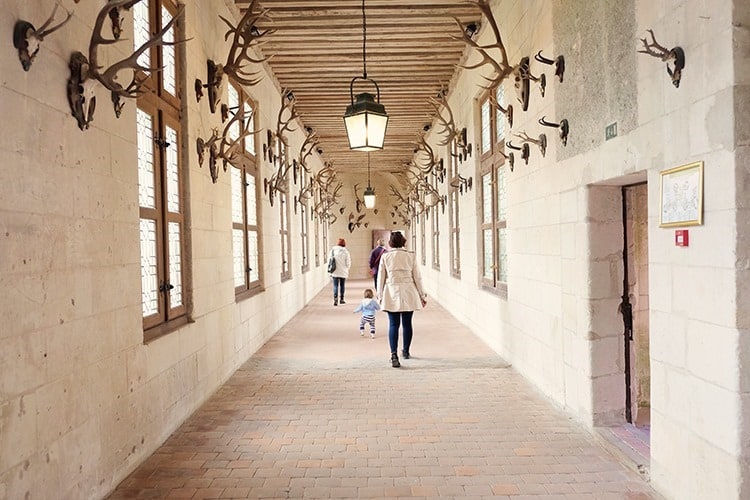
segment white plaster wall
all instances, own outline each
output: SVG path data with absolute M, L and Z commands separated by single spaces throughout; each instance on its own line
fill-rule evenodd
M 96 498 L 104 496 L 156 447 L 285 322 L 295 314 L 326 282 L 323 266 L 313 265 L 303 276 L 300 269 L 299 217 L 291 217 L 293 279 L 281 283 L 278 210 L 262 195 L 264 292 L 236 303 L 232 281 L 230 187 L 228 174 L 221 171 L 218 184 L 211 183 L 207 167 L 199 168 L 194 148 L 196 137 L 206 137 L 219 120 L 208 112 L 207 101 L 197 103 L 191 85 L 196 76 L 205 80 L 206 58 L 225 58 L 224 27 L 217 14 L 228 15 L 223 0 L 187 2 L 185 22 L 188 37 L 184 100 L 186 112 L 185 169 L 187 173 L 190 241 L 188 260 L 193 282 L 191 323 L 148 344 L 143 344 L 134 103 L 127 102 L 121 119 L 116 119 L 101 85 L 96 91 L 100 101 L 90 130 L 80 131 L 69 111 L 65 90 L 70 53 L 86 49 L 96 11 L 84 5 L 64 5 L 75 12 L 70 23 L 47 38 L 30 72 L 23 71 L 11 42 L 0 47 L 0 61 L 5 69 L 0 87 L 0 106 L 5 118 L 0 146 L 4 166 L 0 170 L 0 320 L 0 499 L 31 498 Z M 24 18 L 39 26 L 51 10 L 51 3 L 38 0 L 0 0 L 0 35 L 10 42 L 15 19 Z M 280 97 L 272 79 L 268 77 L 249 91 L 259 105 L 258 127 L 274 128 Z M 123 57 L 128 41 L 105 52 Z M 289 152 L 296 155 L 303 137 L 294 136 Z M 260 180 L 272 174 L 270 166 L 262 162 Z M 312 167 L 320 169 L 320 160 L 314 156 Z
M 622 320 L 617 311 L 622 277 L 622 233 L 619 185 L 647 178 L 649 207 L 649 277 L 652 389 L 651 475 L 654 486 L 671 498 L 744 498 L 740 487 L 747 475 L 746 398 L 739 382 L 746 380 L 746 343 L 740 343 L 747 328 L 737 290 L 745 290 L 744 257 L 738 257 L 738 206 L 747 198 L 736 191 L 747 184 L 747 162 L 742 159 L 741 180 L 735 178 L 736 151 L 735 108 L 748 100 L 737 96 L 732 54 L 744 63 L 739 68 L 747 81 L 747 36 L 741 19 L 749 9 L 735 1 L 735 29 L 732 25 L 733 2 L 669 1 L 595 4 L 608 15 L 606 23 L 618 24 L 618 14 L 631 16 L 618 36 L 625 38 L 593 44 L 571 29 L 572 19 L 552 17 L 549 2 L 492 1 L 511 61 L 542 48 L 547 56 L 564 52 L 553 44 L 552 35 L 568 44 L 565 83 L 550 78 L 547 96 L 542 100 L 533 86 L 529 111 L 517 114 L 513 131 L 541 132 L 534 121 L 545 114 L 550 120 L 570 119 L 571 133 L 567 148 L 562 148 L 552 129 L 545 130 L 551 143 L 544 160 L 533 146 L 529 166 L 517 160 L 515 172 L 508 174 L 509 281 L 507 299 L 481 291 L 478 285 L 476 217 L 462 222 L 462 280 L 450 278 L 446 259 L 438 272 L 428 264 L 423 271 L 431 293 L 552 399 L 589 425 L 624 422 L 624 379 L 622 363 Z M 675 248 L 673 229 L 659 228 L 659 171 L 700 160 L 705 162 L 704 225 L 690 228 L 690 248 Z M 636 52 L 647 28 L 653 28 L 660 43 L 684 47 L 688 60 L 679 89 L 673 87 L 661 61 Z M 463 72 L 451 85 L 450 101 L 458 123 L 478 125 L 477 110 L 471 101 L 480 93 L 481 71 Z M 581 87 L 590 92 L 592 106 L 571 109 L 569 102 Z M 472 213 L 476 205 L 476 190 L 461 198 L 462 215 Z M 605 142 L 604 127 L 618 121 L 619 137 Z M 441 243 L 441 257 L 448 254 L 446 237 Z M 469 127 L 469 138 L 478 146 L 478 138 Z M 442 234 L 448 234 L 448 219 L 443 219 Z M 483 29 L 479 42 L 490 41 Z M 622 52 L 627 58 L 606 59 Z

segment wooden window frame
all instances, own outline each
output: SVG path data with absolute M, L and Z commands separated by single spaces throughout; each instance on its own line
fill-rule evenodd
M 261 196 L 257 158 L 257 151 L 252 151 L 248 151 L 247 138 L 241 140 L 241 147 L 230 167 L 239 170 L 242 189 L 242 208 L 243 220 L 239 222 L 232 221 L 232 229 L 243 231 L 244 278 L 245 282 L 241 285 L 235 287 L 235 300 L 240 301 L 256 295 L 264 291 L 263 258 L 263 236 L 261 202 Z M 228 85 L 238 93 L 238 106 L 244 109 L 245 105 L 249 105 L 253 117 L 258 117 L 257 104 L 239 83 L 230 80 Z M 257 272 L 258 276 L 257 280 L 251 280 L 250 249 L 248 233 L 254 232 L 257 238 L 258 266 Z M 247 188 L 248 184 L 247 179 L 248 175 L 254 178 L 255 191 L 254 196 L 256 225 L 250 224 L 247 217 L 249 200 Z M 240 127 L 249 127 L 249 123 L 242 123 Z M 229 109 L 230 114 L 240 110 Z M 253 141 L 253 150 L 255 150 L 255 145 Z
M 500 242 L 500 231 L 507 228 L 507 219 L 500 219 L 499 194 L 499 170 L 507 168 L 504 154 L 505 138 L 497 129 L 498 119 L 505 119 L 503 115 L 491 104 L 490 95 L 499 91 L 496 85 L 479 99 L 479 117 L 480 157 L 477 174 L 479 189 L 479 196 L 477 196 L 477 208 L 479 229 L 478 234 L 479 282 L 482 289 L 507 298 L 508 281 L 501 281 L 502 269 Z M 486 231 L 491 231 L 492 245 L 490 258 L 492 271 L 491 279 L 485 276 L 485 244 L 484 235 Z M 483 108 L 486 102 L 489 107 L 489 144 L 485 144 Z M 486 196 L 491 196 L 490 221 L 484 221 L 484 201 Z M 484 180 L 486 175 L 490 176 L 490 192 L 486 194 Z M 507 130 L 506 123 L 503 130 Z
M 307 201 L 296 201 L 299 205 L 300 217 L 300 233 L 301 268 L 301 272 L 305 273 L 310 270 L 309 247 L 309 207 Z M 307 174 L 304 169 L 300 169 L 299 177 L 300 185 L 303 189 L 307 182 Z
M 311 219 L 314 223 L 314 236 L 313 240 L 314 250 L 314 263 L 316 268 L 320 266 L 320 251 L 321 229 L 321 224 L 319 218 L 313 214 L 311 214 Z
M 186 252 L 188 235 L 186 217 L 185 177 L 187 173 L 182 144 L 184 133 L 181 112 L 181 99 L 184 76 L 181 64 L 184 52 L 184 44 L 170 45 L 175 51 L 175 94 L 168 92 L 163 85 L 162 72 L 153 72 L 150 76 L 140 72 L 139 78 L 144 80 L 144 94 L 136 100 L 136 108 L 152 118 L 152 130 L 155 208 L 139 207 L 139 220 L 154 220 L 156 228 L 156 263 L 158 288 L 159 286 L 157 313 L 143 317 L 144 343 L 177 329 L 188 322 L 191 299 L 190 290 L 191 283 Z M 173 151 L 177 162 L 179 212 L 169 211 L 167 172 L 167 151 Z M 149 24 L 151 33 L 158 32 L 162 26 L 162 7 L 173 16 L 177 15 L 178 5 L 170 0 L 149 0 Z M 179 261 L 180 283 L 172 283 L 171 276 L 169 224 L 179 224 Z M 153 66 L 162 68 L 163 62 L 162 46 L 156 45 L 149 49 L 149 56 Z M 185 30 L 181 19 L 173 25 L 172 32 L 174 39 L 182 39 Z M 176 286 L 180 287 L 181 305 L 171 306 L 171 291 Z M 167 140 L 167 127 L 175 132 L 174 145 Z
M 421 264 L 425 267 L 427 263 L 426 248 L 427 248 L 426 241 L 426 213 L 424 213 L 419 215 L 417 219 L 420 227 L 420 238 L 421 260 Z
M 292 261 L 291 238 L 290 227 L 291 223 L 289 202 L 290 182 L 288 178 L 283 181 L 284 187 L 278 192 L 279 210 L 279 229 L 281 260 L 281 269 L 280 278 L 282 282 L 292 279 Z M 282 165 L 285 165 L 288 160 L 288 146 L 281 137 L 278 141 L 278 158 Z
M 448 186 L 449 240 L 450 246 L 449 250 L 450 268 L 450 276 L 460 279 L 461 275 L 460 256 L 460 234 L 459 211 L 459 187 L 458 170 L 459 154 L 457 141 L 455 139 L 448 145 L 449 151 Z
M 440 271 L 440 221 L 439 214 L 442 209 L 440 203 L 436 203 L 431 209 L 432 215 L 431 219 L 432 263 L 433 269 Z M 432 176 L 433 187 L 437 190 L 439 182 L 436 176 Z

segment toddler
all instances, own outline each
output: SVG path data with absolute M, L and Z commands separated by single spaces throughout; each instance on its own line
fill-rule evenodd
M 364 336 L 365 330 L 365 324 L 369 322 L 370 328 L 370 335 L 373 340 L 375 337 L 375 314 L 380 308 L 378 302 L 373 298 L 374 296 L 372 289 L 366 289 L 364 292 L 364 298 L 359 305 L 353 312 L 355 313 L 360 312 L 362 313 L 361 317 L 359 330 L 361 336 Z

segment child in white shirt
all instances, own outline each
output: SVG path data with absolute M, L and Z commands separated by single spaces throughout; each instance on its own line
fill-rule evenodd
M 380 308 L 379 304 L 374 298 L 374 294 L 372 289 L 366 289 L 364 292 L 364 297 L 358 307 L 353 311 L 354 313 L 361 312 L 360 327 L 359 326 L 360 335 L 364 337 L 365 327 L 366 323 L 370 325 L 370 335 L 373 340 L 375 337 L 375 314 Z

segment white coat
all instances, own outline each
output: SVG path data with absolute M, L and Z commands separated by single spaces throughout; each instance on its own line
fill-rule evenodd
M 351 264 L 350 252 L 344 247 L 336 245 L 332 248 L 328 255 L 330 257 L 332 253 L 336 262 L 336 268 L 333 273 L 329 273 L 331 277 L 342 278 L 348 278 L 348 276 Z
M 383 310 L 394 312 L 413 311 L 422 309 L 422 300 L 426 298 L 423 288 L 415 254 L 407 251 L 402 248 L 395 248 L 383 254 L 380 261 L 378 276 L 377 294 Z

